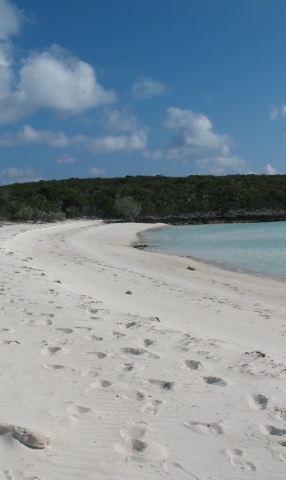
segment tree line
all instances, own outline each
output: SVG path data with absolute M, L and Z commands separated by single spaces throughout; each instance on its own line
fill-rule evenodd
M 65 218 L 74 218 L 87 217 L 107 219 L 120 218 L 137 218 L 143 220 L 148 217 L 164 218 L 163 217 L 216 212 L 224 213 L 238 210 L 251 212 L 259 210 L 286 210 L 286 175 L 246 175 L 204 176 L 194 175 L 186 177 L 166 177 L 159 175 L 155 176 L 127 176 L 123 178 L 108 178 L 83 179 L 73 178 L 65 180 L 43 181 L 9 185 L 0 187 L 0 219 L 4 220 L 39 221 L 53 221 Z

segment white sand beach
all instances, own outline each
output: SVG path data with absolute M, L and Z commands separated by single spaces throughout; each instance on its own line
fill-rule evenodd
M 0 229 L 0 368 L 2 383 L 0 405 L 0 479 L 61 480 L 81 479 L 104 480 L 149 480 L 153 479 L 198 480 L 283 480 L 286 475 L 286 316 L 285 283 L 260 277 L 231 272 L 185 258 L 146 252 L 131 247 L 137 240 L 136 234 L 156 225 L 132 224 L 104 224 L 99 221 L 82 220 L 50 225 L 3 225 Z

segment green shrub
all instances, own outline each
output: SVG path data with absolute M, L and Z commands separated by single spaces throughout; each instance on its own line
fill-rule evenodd
M 33 215 L 33 220 L 36 222 L 46 222 L 47 220 L 47 213 L 45 211 L 41 210 L 35 209 Z
M 63 221 L 66 217 L 65 213 L 63 212 L 50 212 L 47 214 L 46 221 L 48 222 Z
M 118 195 L 115 200 L 115 210 L 117 214 L 119 217 L 128 218 L 135 218 L 140 214 L 141 210 L 141 205 L 131 197 L 129 196 L 128 196 L 121 198 Z
M 22 207 L 16 214 L 16 218 L 20 221 L 22 221 L 26 222 L 32 219 L 34 211 L 33 210 L 30 206 L 24 206 L 26 207 Z

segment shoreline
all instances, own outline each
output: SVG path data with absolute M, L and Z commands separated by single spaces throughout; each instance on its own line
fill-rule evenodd
M 225 270 L 240 274 L 244 274 L 249 275 L 260 278 L 265 278 L 269 280 L 273 280 L 285 283 L 286 281 L 286 275 L 268 274 L 263 272 L 259 272 L 251 270 L 243 269 L 227 263 L 208 259 L 203 259 L 190 255 L 172 253 L 154 250 L 151 244 L 148 245 L 148 238 L 143 234 L 151 230 L 161 230 L 169 227 L 176 226 L 185 226 L 183 225 L 168 225 L 168 224 L 158 227 L 153 227 L 149 229 L 142 231 L 144 232 L 139 231 L 137 235 L 138 241 L 143 247 L 138 247 L 142 250 L 165 255 L 170 255 L 182 257 L 191 259 L 204 264 L 213 266 Z M 138 248 L 135 243 L 134 248 Z
M 131 247 L 143 224 L 108 224 L 86 220 L 59 224 L 3 226 L 0 230 L 1 287 L 0 368 L 4 387 L 1 396 L 1 422 L 43 433 L 51 439 L 51 444 L 39 451 L 28 448 L 6 433 L 0 436 L 0 466 L 19 480 L 37 478 L 69 480 L 73 479 L 160 480 L 163 475 L 170 479 L 203 480 L 215 477 L 220 480 L 254 478 L 276 480 L 284 478 L 286 457 L 282 443 L 286 419 L 285 288 L 281 282 L 228 271 L 184 257 L 141 251 Z M 188 270 L 188 265 L 195 266 L 195 271 Z

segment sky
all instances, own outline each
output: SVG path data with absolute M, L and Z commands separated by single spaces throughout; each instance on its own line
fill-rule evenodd
M 0 185 L 22 182 L 54 179 L 100 177 L 124 177 L 128 175 L 159 175 L 172 176 L 245 174 L 286 174 L 286 0 L 58 0 L 0 0 Z

